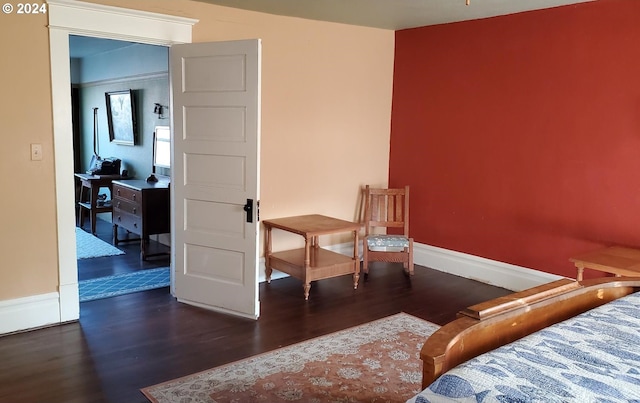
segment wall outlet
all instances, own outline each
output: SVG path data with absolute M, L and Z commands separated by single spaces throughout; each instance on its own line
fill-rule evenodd
M 31 146 L 31 160 L 34 161 L 38 161 L 42 160 L 42 145 L 38 143 L 32 143 Z

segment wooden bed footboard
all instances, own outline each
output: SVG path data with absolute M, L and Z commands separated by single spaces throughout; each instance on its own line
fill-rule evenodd
M 559 280 L 472 306 L 458 313 L 458 318 L 442 327 L 428 338 L 421 351 L 420 356 L 423 362 L 423 375 L 422 384 L 423 390 L 442 374 L 467 360 L 528 335 L 553 324 L 557 323 L 611 301 L 640 290 L 640 277 L 609 277 L 578 282 L 568 279 Z

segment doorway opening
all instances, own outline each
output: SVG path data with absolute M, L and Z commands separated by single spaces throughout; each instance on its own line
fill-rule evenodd
M 178 43 L 191 43 L 191 29 L 197 20 L 132 10 L 128 12 L 106 6 L 88 3 L 49 0 L 49 32 L 51 67 L 56 194 L 57 236 L 59 240 L 74 239 L 76 216 L 74 201 L 75 187 L 73 160 L 72 118 L 70 110 L 71 100 L 71 80 L 69 48 L 69 35 L 82 35 L 166 46 Z M 79 319 L 78 265 L 76 258 L 75 244 L 66 242 L 58 242 L 59 293 L 59 315 L 55 321 L 64 322 Z
M 49 26 L 55 159 L 56 203 L 59 240 L 73 239 L 73 230 L 68 224 L 75 222 L 75 210 L 72 202 L 74 193 L 73 156 L 69 54 L 69 35 L 80 35 L 123 40 L 171 47 L 171 79 L 181 90 L 172 92 L 171 107 L 181 112 L 171 114 L 186 119 L 173 121 L 174 137 L 172 153 L 174 158 L 171 188 L 171 242 L 176 250 L 171 256 L 171 290 L 178 301 L 215 310 L 256 318 L 259 312 L 258 287 L 258 228 L 257 211 L 246 207 L 250 201 L 259 201 L 259 164 L 261 43 L 259 39 L 191 44 L 191 27 L 197 20 L 100 5 L 62 0 L 49 0 Z M 78 273 L 73 244 L 58 242 L 60 321 L 79 319 Z M 218 169 L 223 163 L 235 168 L 233 175 L 227 175 L 227 169 Z M 135 136 L 119 136 L 130 145 L 135 145 Z M 210 292 L 212 285 L 223 287 L 226 293 Z M 224 220 L 212 220 L 211 210 L 216 210 Z M 243 291 L 239 293 L 230 292 L 229 284 Z M 227 127 L 225 131 L 213 130 L 214 126 Z M 115 182 L 112 188 L 116 197 L 120 195 L 117 191 Z M 229 240 L 229 233 L 235 235 L 233 244 Z M 238 142 L 242 147 L 228 146 Z M 206 97 L 197 97 L 203 91 Z
M 141 257 L 140 234 L 135 234 L 120 226 L 114 227 L 114 204 L 110 178 L 103 181 L 85 179 L 82 175 L 103 176 L 96 169 L 96 161 L 119 160 L 119 172 L 108 172 L 121 176 L 122 180 L 146 179 L 154 171 L 154 132 L 156 127 L 169 122 L 168 113 L 157 114 L 157 104 L 166 108 L 169 103 L 168 47 L 76 35 L 70 35 L 69 40 L 72 98 L 74 173 L 76 177 L 76 246 L 78 254 L 78 277 L 81 302 L 141 290 L 132 272 L 144 276 L 150 270 L 169 267 L 170 234 L 154 235 L 144 243 L 146 253 L 154 258 Z M 132 120 L 135 124 L 135 137 L 132 145 L 113 142 L 108 94 L 129 91 L 134 105 Z M 99 186 L 95 217 L 90 214 L 92 208 L 88 188 L 82 185 Z M 141 218 L 140 210 L 133 210 L 131 219 Z M 115 287 L 118 278 L 128 278 L 121 287 Z M 147 288 L 165 284 L 164 279 L 157 283 L 147 283 Z M 168 178 L 169 173 L 166 168 L 162 173 Z M 165 201 L 168 208 L 168 196 Z

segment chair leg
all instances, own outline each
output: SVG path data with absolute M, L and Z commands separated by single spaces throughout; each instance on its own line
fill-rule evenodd
M 412 276 L 414 275 L 414 269 L 413 250 L 413 239 L 409 239 L 408 261 L 408 265 L 409 275 Z
M 368 267 L 369 264 L 368 259 L 368 248 L 366 244 L 366 239 L 365 242 L 363 249 L 363 263 L 362 270 L 365 275 L 368 275 L 369 268 Z

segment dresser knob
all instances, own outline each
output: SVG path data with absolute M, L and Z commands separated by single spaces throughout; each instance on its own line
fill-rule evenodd
M 137 210 L 134 206 L 133 211 L 133 213 L 136 214 L 137 212 Z

